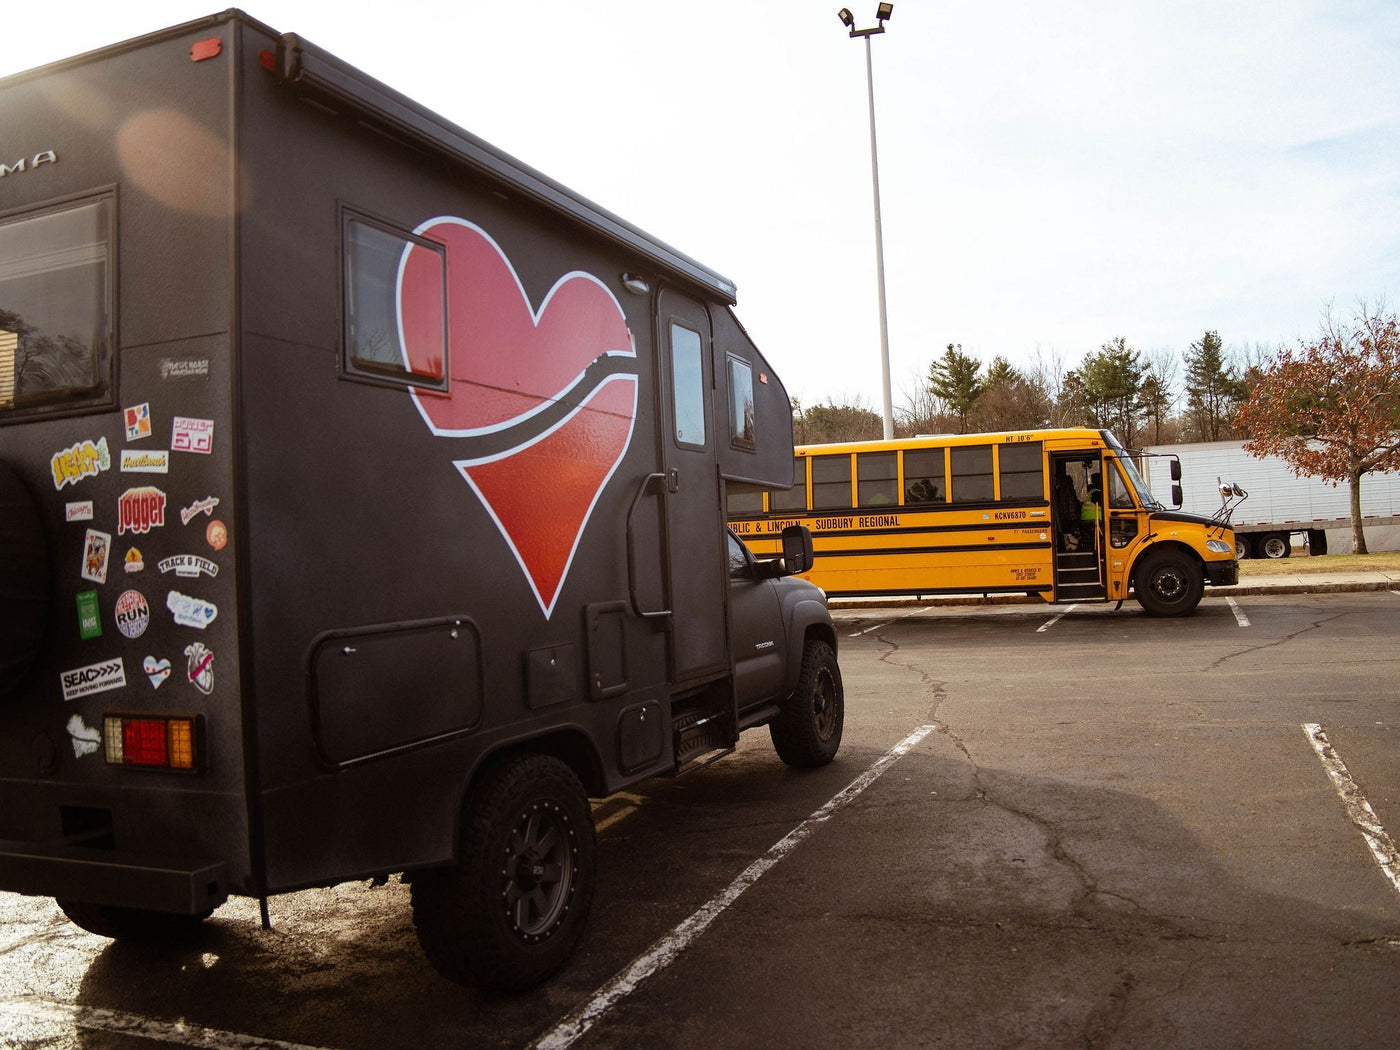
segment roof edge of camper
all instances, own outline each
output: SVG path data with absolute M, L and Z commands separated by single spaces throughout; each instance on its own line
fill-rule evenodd
M 636 252 L 669 276 L 697 286 L 733 305 L 738 294 L 735 283 L 573 191 L 294 33 L 285 33 L 279 37 L 276 74 L 296 89 L 348 106 L 362 115 L 380 121 L 397 134 L 444 153 L 492 179 L 520 191 L 535 202 L 582 223 L 608 239 Z

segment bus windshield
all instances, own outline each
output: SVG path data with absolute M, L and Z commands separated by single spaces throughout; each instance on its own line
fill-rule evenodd
M 1145 480 L 1137 469 L 1133 458 L 1123 447 L 1112 433 L 1106 430 L 1099 431 L 1108 449 L 1115 453 L 1133 488 L 1136 492 L 1142 507 L 1150 511 L 1162 511 L 1168 508 L 1153 496 Z

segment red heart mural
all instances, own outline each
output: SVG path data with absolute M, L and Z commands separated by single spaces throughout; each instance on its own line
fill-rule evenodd
M 414 389 L 412 397 L 431 433 L 449 442 L 449 456 L 485 506 L 515 556 L 547 619 L 551 613 L 595 504 L 629 446 L 636 414 L 637 383 L 635 350 L 620 303 L 597 277 L 578 271 L 562 276 L 535 310 L 508 259 L 484 230 L 460 218 L 442 217 L 425 223 L 415 232 L 447 247 L 448 393 Z M 401 345 L 409 368 L 431 372 L 442 357 L 440 332 L 441 270 L 434 252 L 410 247 L 400 262 L 398 297 Z

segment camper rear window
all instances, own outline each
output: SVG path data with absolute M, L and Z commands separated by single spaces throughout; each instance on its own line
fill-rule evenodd
M 445 247 L 385 224 L 347 213 L 343 222 L 345 311 L 344 372 L 359 377 L 443 391 L 447 390 Z M 405 342 L 412 345 L 411 356 Z
M 106 195 L 0 220 L 0 421 L 12 420 L 113 405 L 113 199 Z

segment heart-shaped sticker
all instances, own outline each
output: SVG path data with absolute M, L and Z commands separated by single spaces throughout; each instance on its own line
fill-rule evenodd
M 484 505 L 518 562 L 546 618 L 550 616 L 593 509 L 629 446 L 636 416 L 638 383 L 635 350 L 622 308 L 609 289 L 594 276 L 576 270 L 559 278 L 536 311 L 505 254 L 484 230 L 462 219 L 443 217 L 424 223 L 416 233 L 447 247 L 449 392 L 414 390 L 412 396 L 429 431 L 447 443 L 449 457 Z M 440 261 L 433 251 L 411 246 L 401 260 L 398 289 L 401 340 L 406 363 L 417 371 L 432 372 L 441 359 L 440 314 L 424 305 L 441 301 Z
M 146 656 L 143 661 L 143 671 L 148 677 L 154 689 L 158 689 L 163 682 L 170 676 L 172 668 L 171 661 L 167 659 L 158 660 L 152 656 Z

